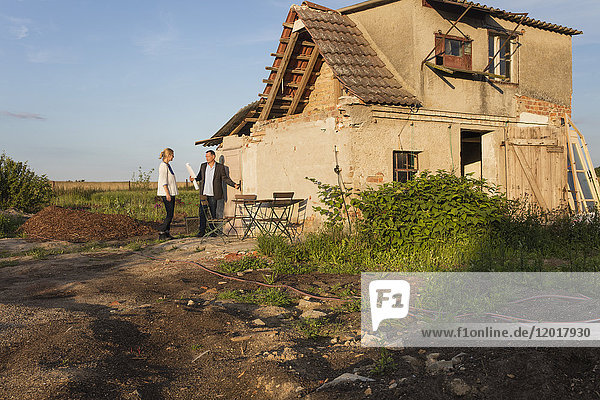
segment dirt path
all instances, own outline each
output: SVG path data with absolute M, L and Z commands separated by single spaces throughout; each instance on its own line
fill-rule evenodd
M 195 239 L 183 239 L 149 246 L 138 252 L 117 244 L 81 252 L 71 245 L 57 242 L 33 243 L 18 239 L 2 239 L 0 246 L 0 399 L 363 399 L 498 398 L 600 398 L 599 374 L 600 352 L 596 349 L 409 349 L 386 352 L 360 347 L 360 315 L 340 310 L 339 303 L 316 304 L 305 302 L 290 307 L 260 306 L 218 299 L 216 294 L 235 289 L 251 291 L 257 287 L 247 283 L 230 281 L 205 272 L 196 265 L 180 261 L 195 261 L 214 268 L 219 259 L 228 254 L 251 251 L 255 244 L 250 241 L 225 245 L 218 239 L 202 243 Z M 358 289 L 359 277 L 315 274 L 307 276 L 280 277 L 280 281 L 311 292 L 330 293 L 341 287 Z M 349 383 L 316 390 L 344 373 L 355 373 L 374 381 Z M 456 359 L 451 369 L 436 371 L 426 367 L 434 360 L 449 360 Z M 316 307 L 327 316 L 320 320 L 300 320 L 302 313 Z M 242 273 L 243 278 L 263 280 L 264 270 Z

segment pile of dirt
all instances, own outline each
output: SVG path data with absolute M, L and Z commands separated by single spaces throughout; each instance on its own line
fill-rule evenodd
M 131 237 L 142 236 L 157 233 L 151 227 L 144 225 L 125 215 L 113 215 L 94 213 L 81 210 L 75 210 L 54 206 L 49 206 L 33 216 L 19 228 L 19 231 L 36 238 L 62 240 L 73 242 L 105 241 L 112 240 L 123 240 Z

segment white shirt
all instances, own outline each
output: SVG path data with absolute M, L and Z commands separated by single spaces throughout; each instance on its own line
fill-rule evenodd
M 159 172 L 157 196 L 167 196 L 163 185 L 167 185 L 170 195 L 175 197 L 178 193 L 175 175 L 170 171 L 168 164 L 163 161 L 159 166 L 158 172 Z
M 213 184 L 215 168 L 216 166 L 216 161 L 211 168 L 208 162 L 206 167 L 205 174 L 205 178 L 203 194 L 207 196 L 214 196 L 214 191 Z

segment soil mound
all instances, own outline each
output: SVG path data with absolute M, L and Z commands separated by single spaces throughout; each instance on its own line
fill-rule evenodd
M 111 240 L 121 240 L 137 236 L 142 236 L 157 233 L 151 227 L 144 225 L 125 215 L 100 214 L 81 210 L 75 210 L 54 206 L 49 206 L 28 219 L 18 230 L 35 238 L 61 240 L 75 242 L 104 241 Z

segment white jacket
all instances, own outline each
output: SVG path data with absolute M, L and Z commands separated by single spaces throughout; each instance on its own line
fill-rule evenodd
M 163 185 L 167 185 L 170 195 L 175 197 L 178 193 L 175 175 L 170 172 L 168 164 L 163 161 L 159 166 L 158 172 L 159 172 L 157 196 L 167 196 Z

